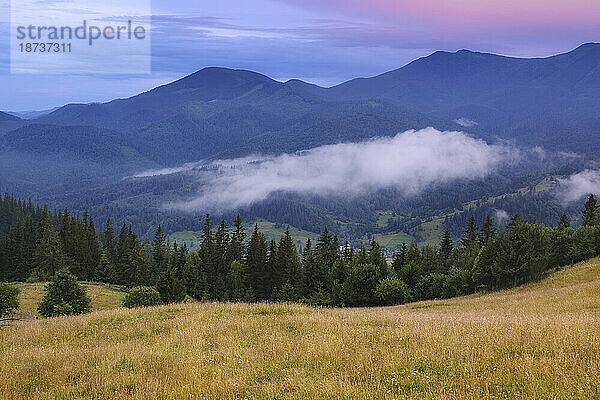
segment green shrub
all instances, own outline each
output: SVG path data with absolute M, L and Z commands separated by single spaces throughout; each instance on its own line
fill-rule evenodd
M 26 281 L 26 283 L 37 283 L 41 282 L 39 275 L 37 270 L 33 270 L 27 278 Z
M 143 307 L 153 306 L 161 304 L 161 297 L 159 292 L 153 288 L 144 286 L 139 286 L 131 289 L 125 297 L 123 301 L 123 306 L 128 308 Z
M 0 283 L 0 317 L 2 317 L 9 314 L 11 310 L 18 309 L 19 305 L 18 294 L 19 296 L 19 290 L 16 286 L 5 283 Z
M 392 305 L 403 304 L 411 300 L 411 295 L 410 290 L 404 282 L 397 278 L 389 277 L 380 281 L 375 290 L 375 295 L 382 305 Z
M 47 286 L 45 295 L 37 310 L 42 316 L 49 317 L 64 315 L 73 315 L 85 313 L 91 311 L 90 299 L 87 295 L 85 290 L 77 281 L 74 275 L 70 273 L 67 268 L 63 268 L 56 272 L 51 283 Z
M 59 316 L 74 315 L 74 311 L 73 307 L 69 304 L 65 302 L 60 302 L 62 303 L 56 304 L 54 305 L 54 309 L 53 316 Z

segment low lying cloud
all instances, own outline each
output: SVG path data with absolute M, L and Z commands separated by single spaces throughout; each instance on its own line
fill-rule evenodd
M 495 209 L 494 212 L 494 217 L 498 225 L 504 225 L 508 223 L 511 218 L 507 211 L 506 211 L 502 209 Z
M 592 194 L 600 194 L 600 170 L 590 170 L 588 169 L 560 180 L 556 190 L 556 195 L 558 199 L 562 204 L 567 205 L 581 200 L 585 196 Z
M 245 206 L 267 199 L 272 193 L 281 192 L 316 195 L 357 195 L 393 187 L 406 196 L 416 195 L 429 186 L 458 179 L 474 179 L 483 178 L 503 164 L 518 159 L 520 153 L 513 148 L 501 145 L 490 145 L 483 141 L 472 138 L 461 132 L 441 132 L 432 128 L 417 131 L 411 130 L 392 137 L 379 138 L 357 143 L 346 143 L 323 146 L 300 152 L 270 157 L 248 157 L 240 159 L 215 161 L 203 166 L 204 170 L 217 169 L 208 179 L 206 173 L 202 174 L 203 188 L 197 197 L 188 201 L 169 205 L 170 208 L 192 211 L 197 210 L 226 210 Z M 170 171 L 146 171 L 139 176 L 159 175 Z M 178 172 L 185 170 L 186 166 L 172 170 Z M 193 164 L 189 164 L 187 168 L 192 169 Z
M 478 123 L 474 121 L 464 117 L 463 117 L 453 121 L 456 123 L 461 126 L 466 127 L 472 127 L 478 125 Z

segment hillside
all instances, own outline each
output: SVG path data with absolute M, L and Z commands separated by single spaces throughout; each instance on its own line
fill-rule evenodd
M 354 399 L 525 398 L 591 399 L 600 397 L 600 386 L 597 375 L 600 367 L 600 260 L 596 259 L 552 275 L 540 282 L 502 292 L 438 301 L 415 303 L 397 307 L 366 309 L 316 309 L 290 304 L 232 304 L 210 303 L 169 306 L 150 309 L 101 311 L 82 316 L 42 320 L 0 330 L 0 397 L 7 399 L 84 398 L 166 398 L 247 398 L 251 399 L 350 398 Z
M 84 286 L 91 300 L 92 310 L 97 311 L 115 309 L 122 307 L 122 303 L 125 293 L 119 290 L 110 288 L 103 284 L 89 283 L 84 283 Z M 19 297 L 20 307 L 19 312 L 23 312 L 25 318 L 30 312 L 33 317 L 38 316 L 37 309 L 44 295 L 45 291 L 46 283 L 17 283 L 20 290 Z

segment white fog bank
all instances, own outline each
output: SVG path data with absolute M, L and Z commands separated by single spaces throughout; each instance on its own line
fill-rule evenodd
M 212 165 L 227 165 L 235 168 L 222 168 L 208 180 L 196 197 L 184 202 L 169 205 L 169 207 L 182 210 L 226 210 L 245 206 L 267 199 L 272 193 L 279 192 L 319 195 L 356 195 L 392 187 L 409 196 L 418 194 L 429 186 L 458 179 L 474 179 L 483 178 L 505 163 L 515 161 L 520 155 L 514 148 L 501 145 L 490 145 L 483 141 L 472 138 L 461 132 L 442 132 L 432 128 L 417 131 L 411 130 L 392 137 L 379 138 L 357 143 L 345 143 L 323 146 L 300 152 L 270 157 L 248 157 L 231 160 L 213 161 Z M 196 164 L 168 170 L 144 172 L 138 176 L 150 176 L 191 170 Z

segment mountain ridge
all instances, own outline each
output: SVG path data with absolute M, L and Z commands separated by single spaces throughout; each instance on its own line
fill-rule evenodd
M 374 136 L 390 136 L 407 129 L 419 129 L 430 126 L 443 130 L 459 130 L 486 140 L 515 140 L 519 145 L 542 146 L 550 150 L 565 150 L 584 153 L 600 151 L 600 60 L 600 43 L 586 43 L 569 52 L 543 58 L 518 58 L 461 49 L 455 52 L 439 51 L 418 59 L 400 68 L 369 78 L 357 78 L 329 88 L 325 88 L 296 79 L 281 82 L 259 73 L 242 69 L 207 67 L 174 81 L 128 98 L 113 100 L 105 103 L 69 104 L 41 117 L 27 121 L 12 118 L 6 123 L 0 122 L 0 135 L 18 127 L 21 135 L 28 135 L 27 127 L 36 124 L 60 127 L 95 127 L 99 135 L 108 135 L 105 130 L 119 132 L 122 141 L 145 159 L 167 166 L 218 156 L 236 157 L 252 153 L 276 154 L 346 141 L 364 140 Z M 64 129 L 55 128 L 64 139 Z

